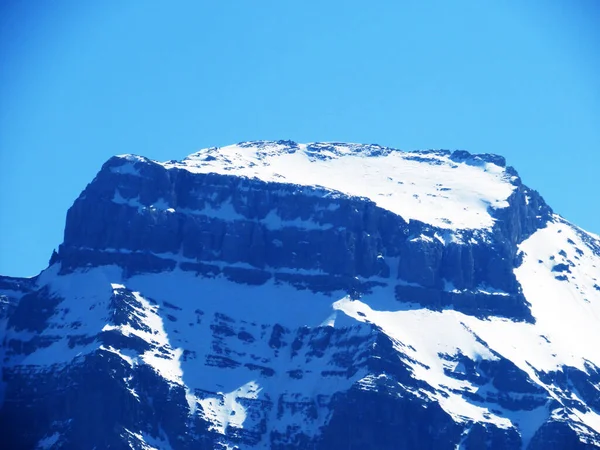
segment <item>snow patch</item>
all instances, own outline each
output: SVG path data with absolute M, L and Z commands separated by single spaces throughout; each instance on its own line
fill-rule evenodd
M 36 449 L 41 450 L 48 450 L 52 448 L 58 441 L 60 437 L 60 435 L 57 431 L 49 436 L 42 438 L 38 443 Z
M 225 393 L 218 392 L 218 396 L 202 399 L 198 401 L 202 408 L 205 418 L 212 423 L 209 429 L 225 434 L 230 426 L 238 428 L 243 428 L 244 421 L 246 420 L 246 411 L 243 405 L 239 401 L 239 399 L 257 399 L 261 389 L 255 381 L 251 381 L 231 392 Z

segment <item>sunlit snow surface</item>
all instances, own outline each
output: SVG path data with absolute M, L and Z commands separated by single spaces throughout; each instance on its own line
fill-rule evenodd
M 291 149 L 288 145 L 268 142 L 242 144 L 201 150 L 179 162 L 162 163 L 167 167 L 180 167 L 195 173 L 215 173 L 257 178 L 261 180 L 311 186 L 320 186 L 350 195 L 366 197 L 374 201 L 378 206 L 400 215 L 407 220 L 414 219 L 440 227 L 470 229 L 487 228 L 493 226 L 493 219 L 487 209 L 508 207 L 507 200 L 514 188 L 505 169 L 495 164 L 482 161 L 476 165 L 452 161 L 449 154 L 438 152 L 403 152 L 381 148 L 382 154 L 374 157 L 360 145 L 344 144 L 299 144 Z

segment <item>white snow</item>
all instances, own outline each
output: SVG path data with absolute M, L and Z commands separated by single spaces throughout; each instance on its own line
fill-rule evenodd
M 246 420 L 246 410 L 238 400 L 242 398 L 249 399 L 257 399 L 261 389 L 259 385 L 254 381 L 249 382 L 229 393 L 224 393 L 218 392 L 218 397 L 210 397 L 198 401 L 203 409 L 204 415 L 206 419 L 212 421 L 212 425 L 211 430 L 214 430 L 222 434 L 226 433 L 228 427 L 231 426 L 238 428 L 243 428 L 244 421 Z
M 54 433 L 41 439 L 38 443 L 36 448 L 39 450 L 48 450 L 52 448 L 58 441 L 61 435 L 57 432 Z
M 143 432 L 137 432 L 124 428 L 125 433 L 124 437 L 128 440 L 129 445 L 132 450 L 142 449 L 143 450 L 172 450 L 170 443 L 166 439 L 154 437 L 147 433 Z
M 585 371 L 584 362 L 587 360 L 600 367 L 600 355 L 597 345 L 600 340 L 600 291 L 594 288 L 595 279 L 600 278 L 600 257 L 594 254 L 582 240 L 573 227 L 557 218 L 555 222 L 537 232 L 519 247 L 525 254 L 524 262 L 515 272 L 526 297 L 531 304 L 532 313 L 536 319 L 536 329 L 550 341 L 553 351 L 559 359 L 553 363 L 570 365 Z M 569 281 L 563 281 L 556 279 L 564 272 L 552 272 L 552 268 L 558 263 L 574 264 L 567 275 Z M 557 367 L 548 360 L 547 368 Z M 583 251 L 582 255 L 577 254 L 576 249 Z M 566 253 L 565 257 L 559 254 L 562 250 Z
M 117 330 L 126 336 L 134 335 L 151 344 L 151 349 L 145 352 L 141 357 L 143 361 L 155 369 L 162 377 L 170 382 L 183 385 L 182 378 L 183 373 L 180 366 L 180 358 L 183 351 L 178 348 L 172 349 L 168 336 L 165 331 L 162 318 L 158 313 L 158 305 L 154 305 L 149 302 L 137 292 L 133 292 L 134 297 L 141 305 L 141 307 L 134 307 L 134 311 L 133 315 L 142 321 L 148 331 L 133 327 L 129 324 L 121 325 L 105 325 L 101 331 Z M 119 353 L 118 354 L 129 363 L 133 364 L 132 358 Z
M 488 409 L 470 403 L 453 390 L 472 390 L 470 383 L 452 378 L 444 374 L 444 369 L 449 363 L 439 355 L 455 355 L 460 353 L 473 360 L 484 359 L 497 359 L 476 337 L 474 333 L 465 325 L 464 320 L 469 317 L 451 310 L 436 312 L 425 309 L 392 311 L 382 311 L 374 310 L 366 303 L 370 300 L 367 296 L 363 301 L 351 300 L 347 297 L 333 304 L 334 308 L 342 311 L 359 321 L 367 321 L 378 325 L 391 337 L 397 341 L 398 350 L 410 357 L 415 362 L 411 364 L 415 376 L 425 381 L 439 392 L 435 397 L 442 407 L 458 421 L 473 420 L 481 422 L 492 422 L 501 427 L 508 427 L 512 425 L 508 419 L 491 414 Z M 375 301 L 380 303 L 383 298 Z
M 136 356 L 132 356 L 124 354 L 124 352 L 111 346 L 105 347 L 104 345 L 100 345 L 99 349 L 111 353 L 115 354 L 121 358 L 129 364 L 129 366 L 133 366 L 138 364 L 138 362 Z M 106 330 L 108 326 L 104 326 L 102 331 Z
M 168 168 L 180 168 L 196 173 L 215 173 L 257 178 L 264 181 L 292 183 L 304 186 L 319 186 L 349 195 L 371 198 L 379 206 L 400 215 L 407 220 L 419 220 L 439 227 L 453 229 L 467 229 L 490 228 L 494 221 L 487 209 L 508 207 L 507 199 L 514 189 L 510 178 L 503 168 L 491 163 L 483 163 L 478 166 L 454 162 L 441 153 L 424 154 L 393 151 L 384 156 L 374 157 L 355 151 L 356 144 L 336 144 L 334 153 L 325 150 L 320 153 L 330 159 L 323 160 L 315 157 L 308 149 L 308 144 L 299 144 L 297 151 L 292 152 L 284 145 L 272 143 L 253 143 L 242 146 L 236 145 L 201 150 L 180 162 L 161 163 Z M 427 162 L 413 160 L 416 155 L 426 158 Z

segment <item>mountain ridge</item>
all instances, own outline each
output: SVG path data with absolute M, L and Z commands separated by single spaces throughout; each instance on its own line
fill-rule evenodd
M 68 211 L 64 240 L 45 271 L 28 282 L 0 277 L 3 311 L 3 399 L 0 422 L 17 448 L 79 448 L 90 444 L 114 448 L 476 448 L 596 448 L 600 443 L 600 359 L 594 349 L 600 314 L 600 240 L 554 214 L 538 193 L 526 187 L 502 157 L 445 151 L 401 152 L 379 146 L 341 143 L 299 144 L 288 141 L 259 141 L 197 152 L 180 161 L 161 163 L 128 154 L 109 159 Z

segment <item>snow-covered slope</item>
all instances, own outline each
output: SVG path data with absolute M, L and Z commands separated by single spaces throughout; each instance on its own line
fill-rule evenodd
M 274 142 L 250 142 L 218 148 L 205 149 L 191 155 L 180 162 L 166 163 L 166 167 L 180 167 L 195 173 L 215 173 L 257 178 L 261 180 L 311 186 L 321 186 L 350 195 L 366 197 L 374 201 L 378 206 L 400 215 L 407 220 L 414 219 L 443 228 L 489 228 L 494 224 L 488 208 L 500 208 L 508 206 L 507 199 L 515 188 L 510 182 L 515 176 L 505 171 L 503 159 L 489 155 L 473 157 L 462 152 L 451 153 L 442 151 L 418 152 L 407 153 L 374 145 L 368 146 L 357 144 L 329 143 L 297 144 L 286 141 Z
M 47 270 L 28 282 L 4 278 L 7 320 L 3 369 L 5 400 L 0 413 L 0 424 L 12 448 L 218 448 L 529 449 L 596 448 L 600 446 L 600 273 L 600 240 L 555 215 L 536 192 L 527 188 L 500 156 L 441 151 L 403 152 L 366 144 L 298 144 L 281 141 L 248 143 L 200 151 L 179 162 L 160 163 L 132 155 L 111 158 L 69 210 L 64 242 Z
M 592 406 L 600 400 L 600 381 L 596 378 L 600 360 L 598 345 L 600 341 L 600 256 L 597 252 L 600 241 L 567 223 L 556 215 L 552 221 L 519 246 L 523 254 L 523 263 L 514 270 L 530 304 L 535 323 L 515 322 L 505 318 L 490 318 L 483 320 L 451 310 L 438 312 L 425 309 L 403 310 L 389 301 L 391 295 L 382 296 L 380 301 L 366 296 L 358 300 L 342 299 L 333 306 L 359 321 L 367 321 L 378 325 L 391 337 L 401 343 L 402 351 L 411 358 L 415 375 L 435 388 L 435 395 L 441 406 L 458 421 L 492 422 L 501 427 L 517 427 L 526 446 L 542 423 L 554 415 L 566 415 L 573 426 L 589 432 L 591 441 L 600 446 L 597 433 L 600 429 L 600 409 L 591 407 L 569 383 L 562 384 L 552 375 L 566 368 L 578 370 L 596 380 L 592 384 Z M 466 357 L 471 361 L 508 359 L 534 384 L 540 387 L 549 401 L 532 410 L 518 411 L 496 405 L 496 411 L 487 403 L 465 400 L 464 392 L 476 393 L 480 398 L 499 395 L 496 387 L 474 383 L 455 376 L 465 371 L 455 356 Z

